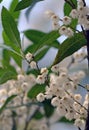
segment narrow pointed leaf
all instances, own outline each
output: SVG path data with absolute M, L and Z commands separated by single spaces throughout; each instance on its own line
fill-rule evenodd
M 17 96 L 18 95 L 13 95 L 9 97 L 8 97 L 4 104 L 0 109 L 0 114 L 1 114 L 3 110 L 4 110 L 7 104 Z
M 40 51 L 35 57 L 35 61 L 39 61 L 40 60 L 45 56 L 49 49 L 49 47 L 46 47 Z
M 17 4 L 18 4 L 19 0 L 12 0 L 10 5 L 9 10 L 11 14 L 14 18 L 16 21 L 17 22 L 19 21 L 17 19 L 19 18 L 20 12 L 16 12 L 14 11 Z
M 20 35 L 15 22 L 13 18 L 9 12 L 4 6 L 2 9 L 1 15 L 3 28 L 10 41 L 13 43 L 11 44 L 15 44 L 19 47 L 21 47 Z
M 40 1 L 44 1 L 42 0 L 24 0 L 20 1 L 17 5 L 15 9 L 15 11 L 18 11 L 26 8 L 30 6 L 31 5 L 34 7 L 35 4 Z
M 25 36 L 34 43 L 36 43 L 37 44 L 41 38 L 45 36 L 47 34 L 38 30 L 35 30 L 31 29 L 29 30 L 24 31 Z
M 57 35 L 58 32 L 56 30 L 55 32 L 53 31 L 49 33 L 45 33 L 38 30 L 26 30 L 28 31 L 24 31 L 25 36 L 34 43 L 37 44 L 34 46 L 39 46 L 40 45 L 40 41 L 45 39 L 47 40 L 50 34 L 50 38 L 52 34 L 52 36 L 55 35 Z M 42 46 L 46 45 L 50 45 L 48 46 L 58 48 L 60 44 L 59 43 L 57 40 L 52 40 L 53 39 L 49 38 L 53 41 L 49 43 L 49 41 L 47 44 L 46 40 L 44 45 L 43 43 Z M 56 39 L 55 37 L 54 39 Z M 54 34 L 54 33 L 55 33 L 56 34 Z M 59 34 L 58 35 L 59 37 Z M 29 48 L 30 48 L 30 47 L 29 46 Z M 43 42 L 44 42 L 44 41 L 43 41 Z
M 83 34 L 82 33 L 78 33 L 73 36 L 74 37 L 69 38 L 63 42 L 60 46 L 57 54 L 53 64 L 54 65 L 60 62 L 65 58 L 71 55 L 82 47 L 85 46 L 87 41 L 86 40 Z
M 39 42 L 37 43 L 39 44 L 35 50 L 35 52 L 39 49 L 45 45 L 47 45 L 51 47 L 53 46 L 51 46 L 54 41 L 57 40 L 58 36 L 59 38 L 59 34 L 58 31 L 51 31 L 53 32 L 49 32 L 48 34 L 41 38 Z

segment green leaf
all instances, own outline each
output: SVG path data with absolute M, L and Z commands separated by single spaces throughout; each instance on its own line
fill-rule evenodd
M 17 47 L 15 44 L 12 44 L 12 42 L 8 39 L 8 36 L 5 34 L 5 32 L 3 31 L 3 34 L 2 35 L 3 35 L 4 44 L 5 44 L 3 47 L 4 50 L 8 50 L 6 51 L 7 53 L 5 53 L 3 58 L 5 57 L 7 59 L 6 57 L 7 57 L 8 54 L 8 57 L 10 57 L 11 58 L 12 57 L 15 61 L 17 63 L 17 65 L 21 67 L 22 66 L 22 55 L 20 51 L 20 48 Z M 5 45 L 7 45 L 6 47 Z M 4 53 L 4 52 L 3 52 Z M 6 55 L 6 56 L 5 56 Z
M 34 43 L 36 43 L 37 44 L 41 38 L 45 36 L 47 34 L 38 30 L 35 30 L 31 29 L 29 30 L 24 31 L 25 36 Z
M 43 102 L 45 114 L 46 117 L 49 118 L 51 117 L 54 111 L 54 107 L 51 105 L 51 101 L 49 100 L 47 100 Z
M 17 96 L 18 95 L 13 95 L 9 97 L 8 97 L 4 104 L 0 109 L 0 114 L 1 114 L 3 110 L 4 110 L 7 104 Z
M 2 62 L 3 66 L 10 63 L 10 55 L 8 50 L 4 49 L 3 50 L 2 54 L 3 52 L 2 56 L 3 58 L 2 57 Z
M 2 1 L 4 0 L 0 0 L 0 4 Z
M 33 6 L 34 7 L 37 2 L 42 1 L 44 0 L 23 0 L 21 1 L 20 1 L 17 5 L 15 9 L 15 11 L 18 11 L 26 8 L 30 6 Z
M 64 15 L 70 16 L 69 15 L 70 13 L 73 8 L 66 2 L 65 1 L 64 8 Z M 77 0 L 73 0 L 74 5 L 75 3 L 75 8 L 77 8 Z M 69 2 L 71 2 L 70 0 Z
M 32 98 L 36 98 L 37 94 L 41 93 L 39 92 L 44 92 L 45 88 L 45 85 L 41 84 L 43 85 L 37 84 L 31 88 L 28 93 L 28 97 L 32 99 Z
M 72 27 L 75 32 L 76 30 L 76 28 L 78 20 L 76 19 L 72 19 L 72 21 L 70 25 L 69 25 L 71 29 Z
M 35 57 L 35 61 L 39 61 L 40 60 L 45 56 L 49 49 L 49 47 L 44 47 L 46 48 L 41 49 L 41 51 L 38 51 L 40 52 L 36 54 Z
M 12 0 L 10 4 L 9 10 L 11 14 L 14 18 L 16 20 L 19 18 L 20 12 L 16 12 L 14 11 L 17 4 L 18 4 L 19 0 Z
M 66 39 L 60 46 L 57 54 L 53 64 L 54 65 L 60 62 L 65 58 L 71 55 L 82 47 L 85 46 L 87 41 L 86 40 L 83 34 L 81 33 L 76 33 L 73 37 Z
M 43 118 L 45 116 L 39 111 L 37 111 L 34 116 L 33 118 L 37 120 L 39 120 Z
M 9 68 L 4 69 L 6 68 L 0 68 L 0 84 L 2 84 L 11 79 L 16 79 L 17 78 L 17 74 L 16 71 L 10 70 L 9 69 Z
M 52 42 L 54 42 L 59 36 L 59 32 L 57 31 L 51 31 L 53 32 L 49 32 L 46 36 L 42 37 L 38 43 L 39 45 L 37 49 L 36 50 L 40 49 L 42 46 L 47 45 L 51 46 Z
M 30 40 L 34 43 L 33 44 L 27 47 L 25 51 L 25 55 L 28 51 L 29 52 L 33 53 L 37 51 L 37 49 L 39 49 L 44 46 L 46 45 L 50 47 L 60 48 L 59 47 L 60 45 L 58 41 L 56 40 L 59 36 L 59 35 L 58 31 L 53 31 L 49 33 L 45 33 L 37 30 L 28 30 L 24 32 L 25 36 Z
M 15 22 L 13 18 L 9 12 L 4 6 L 2 9 L 1 16 L 2 20 L 2 24 L 5 32 L 9 39 L 13 44 L 16 44 L 20 49 L 21 46 L 20 35 Z

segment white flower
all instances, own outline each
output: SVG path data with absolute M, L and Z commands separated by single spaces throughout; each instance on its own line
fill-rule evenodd
M 58 72 L 59 70 L 59 64 L 52 66 L 51 70 L 53 71 L 51 72 Z
M 86 94 L 85 97 L 85 101 L 89 101 L 89 94 Z M 89 88 L 89 84 L 87 84 L 88 88 Z M 89 89 L 88 89 L 88 90 L 89 90 Z
M 68 25 L 71 23 L 71 18 L 67 16 L 64 16 L 63 20 L 63 24 Z
M 87 110 L 88 106 L 88 101 L 85 100 L 83 104 L 83 105 Z
M 59 104 L 59 98 L 58 97 L 54 97 L 51 101 L 51 104 L 54 106 L 58 106 Z
M 61 28 L 60 26 L 59 32 L 62 36 L 63 34 L 66 35 L 67 35 L 67 27 L 66 26 L 62 26 Z
M 85 21 L 84 26 L 85 30 L 89 30 L 89 21 L 87 19 L 86 22 Z
M 76 102 L 74 102 L 73 105 L 74 110 L 79 111 L 80 111 L 81 105 Z
M 82 25 L 85 24 L 86 24 L 87 18 L 85 14 L 81 14 L 80 16 L 79 14 L 78 20 L 78 24 Z
M 68 71 L 68 69 L 64 67 L 59 67 L 59 72 L 62 72 L 67 73 Z
M 33 55 L 29 52 L 28 52 L 25 57 L 28 62 L 30 62 L 33 57 Z
M 56 14 L 53 12 L 53 11 L 49 10 L 44 13 L 47 15 L 50 19 L 51 17 L 52 16 Z
M 78 0 L 77 5 L 78 3 L 78 7 L 84 7 L 84 4 L 82 0 Z
M 63 104 L 65 107 L 65 108 L 70 109 L 70 107 L 74 106 L 73 105 L 73 101 L 71 97 L 69 96 L 64 96 L 61 100 Z
M 25 76 L 21 74 L 20 73 L 17 77 L 18 80 L 23 81 L 25 78 Z
M 37 98 L 38 101 L 41 102 L 45 100 L 45 95 L 43 93 L 39 93 L 36 98 Z
M 70 109 L 72 110 L 68 111 L 68 113 L 66 113 L 65 117 L 69 120 L 75 119 L 74 118 L 75 113 L 74 110 Z
M 82 96 L 80 94 L 76 94 L 75 93 L 74 98 L 76 101 L 81 102 Z
M 68 74 L 64 72 L 61 72 L 59 76 L 60 79 L 65 82 L 65 81 L 69 80 L 66 78 L 68 78 Z
M 35 61 L 31 61 L 30 66 L 32 69 L 36 69 L 37 67 L 36 62 Z
M 37 83 L 40 84 L 44 84 L 45 83 L 45 79 L 44 75 L 38 75 L 38 76 L 36 80 Z
M 63 105 L 59 105 L 57 108 L 57 111 L 60 116 L 65 116 L 66 112 L 67 113 L 66 109 Z
M 81 119 L 76 119 L 74 125 L 75 125 L 81 129 L 83 129 L 85 125 L 85 121 Z
M 28 89 L 28 84 L 29 83 L 26 82 L 22 83 L 21 87 L 23 91 L 27 91 Z
M 78 11 L 76 9 L 72 9 L 71 13 L 70 11 L 70 16 L 75 19 L 76 18 L 78 18 Z
M 55 14 L 51 16 L 52 21 L 55 22 L 59 22 L 60 18 L 56 15 Z
M 74 84 L 72 81 L 67 81 L 69 82 L 66 82 L 63 84 L 63 88 L 68 91 L 68 90 L 71 91 L 73 90 L 75 85 Z
M 45 68 L 41 68 L 41 74 L 45 76 L 48 74 L 48 70 L 45 66 Z
M 78 78 L 81 79 L 85 77 L 85 72 L 81 70 L 81 71 L 78 72 Z
M 51 99 L 53 95 L 53 89 L 52 89 L 48 87 L 47 89 L 46 87 L 45 98 L 47 99 Z
M 60 24 L 57 22 L 52 22 L 52 26 L 53 30 L 58 30 L 60 28 Z
M 7 90 L 4 88 L 0 90 L 0 97 L 3 97 L 8 95 Z
M 68 27 L 67 30 L 67 31 L 65 35 L 69 37 L 71 37 L 75 34 L 74 33 L 72 29 Z
M 83 118 L 87 118 L 87 112 L 83 107 L 80 109 L 80 113 Z

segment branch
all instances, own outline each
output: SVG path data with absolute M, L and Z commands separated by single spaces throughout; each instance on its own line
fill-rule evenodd
M 30 114 L 27 118 L 24 130 L 27 130 L 28 128 L 29 123 L 37 112 L 40 108 L 41 107 L 37 107 L 36 109 L 32 114 L 31 116 Z
M 82 0 L 84 4 L 85 7 L 86 5 L 86 4 L 85 0 Z

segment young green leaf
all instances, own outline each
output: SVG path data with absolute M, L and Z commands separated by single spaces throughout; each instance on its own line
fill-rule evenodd
M 45 85 L 36 84 L 36 85 L 31 88 L 28 93 L 28 97 L 32 99 L 32 98 L 36 98 L 37 94 L 41 93 L 39 92 L 44 92 L 45 88 Z
M 24 0 L 20 1 L 17 5 L 15 9 L 15 11 L 18 11 L 26 8 L 30 6 L 33 6 L 33 8 L 35 4 L 40 1 L 44 1 L 42 0 Z
M 2 21 L 2 23 L 3 27 L 6 34 L 12 43 L 15 44 L 20 48 L 21 46 L 20 35 L 15 22 L 13 18 L 9 12 L 4 6 L 2 9 L 1 15 Z
M 72 37 L 65 40 L 60 46 L 57 54 L 53 64 L 54 65 L 60 62 L 65 58 L 71 55 L 79 49 L 84 46 L 85 46 L 87 41 L 86 40 L 84 36 L 84 35 L 81 34 L 83 33 L 78 33 L 76 34 Z
M 0 114 L 1 114 L 3 110 L 4 110 L 7 104 L 17 96 L 18 95 L 13 95 L 9 97 L 8 97 L 4 104 L 0 109 Z

